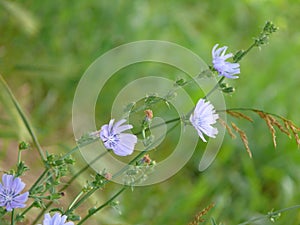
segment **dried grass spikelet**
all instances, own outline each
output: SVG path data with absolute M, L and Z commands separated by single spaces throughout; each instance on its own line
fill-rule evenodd
M 194 221 L 192 221 L 187 225 L 198 225 L 198 224 L 203 222 L 205 221 L 202 217 L 207 214 L 210 209 L 214 207 L 214 203 L 211 203 L 211 204 L 196 214 L 193 220 Z
M 243 143 L 250 158 L 252 158 L 252 153 L 249 147 L 248 139 L 245 132 L 239 128 L 237 126 L 235 123 L 231 122 L 231 125 L 236 132 L 238 132 Z
M 298 146 L 300 146 L 300 141 L 298 133 L 300 130 L 293 122 L 282 117 L 278 117 L 283 121 L 284 125 L 284 126 L 277 120 L 271 115 L 262 111 L 257 110 L 253 111 L 256 112 L 261 118 L 265 120 L 271 132 L 273 139 L 274 146 L 276 147 L 276 139 L 274 126 L 276 126 L 279 130 L 287 135 L 291 138 L 291 133 L 292 133 L 296 141 Z
M 277 145 L 276 140 L 276 136 L 275 134 L 276 132 L 273 125 L 274 125 L 274 121 L 275 119 L 270 115 L 262 111 L 256 110 L 254 111 L 264 120 L 265 120 L 266 123 L 271 133 L 273 140 L 274 147 L 278 146 Z
M 284 133 L 290 137 L 291 137 L 289 130 L 285 127 L 281 125 L 279 121 L 277 121 L 274 117 L 270 116 L 272 124 L 278 127 L 280 131 Z
M 238 118 L 242 118 L 247 120 L 251 122 L 253 122 L 252 118 L 251 118 L 248 116 L 242 113 L 235 111 L 230 110 L 226 110 L 227 113 L 232 116 Z
M 218 120 L 222 126 L 224 126 L 233 140 L 234 138 L 235 140 L 236 136 L 232 131 L 232 130 L 228 124 L 223 120 L 220 118 Z
M 300 128 L 295 125 L 292 121 L 282 118 L 284 121 L 284 122 L 286 129 L 291 130 L 294 137 L 299 148 L 300 144 L 300 140 L 299 137 L 298 132 L 300 132 Z
M 296 126 L 293 122 L 281 116 L 272 113 L 268 113 L 261 110 L 255 109 L 251 109 L 247 108 L 245 109 L 236 109 L 226 110 L 227 113 L 232 116 L 236 118 L 242 118 L 247 120 L 251 122 L 253 122 L 252 118 L 251 118 L 244 114 L 236 111 L 237 110 L 245 110 L 254 112 L 260 116 L 266 123 L 271 133 L 274 146 L 275 147 L 277 146 L 276 137 L 276 132 L 275 127 L 277 127 L 282 133 L 286 134 L 289 138 L 294 137 L 299 148 L 300 146 L 300 140 L 299 136 L 300 128 Z M 220 122 L 230 133 L 230 129 L 227 128 L 228 126 L 225 122 L 220 120 Z M 238 130 L 234 130 L 237 131 L 241 136 L 241 134 Z M 238 127 L 234 124 L 236 128 Z M 246 141 L 247 145 L 249 144 Z

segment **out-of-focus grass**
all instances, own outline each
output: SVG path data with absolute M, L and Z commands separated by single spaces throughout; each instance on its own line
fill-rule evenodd
M 191 49 L 209 63 L 211 58 L 211 48 L 216 43 L 229 46 L 229 50 L 234 52 L 241 48 L 246 48 L 257 34 L 266 20 L 271 20 L 281 28 L 271 39 L 268 46 L 253 50 L 241 63 L 241 78 L 231 82 L 237 89 L 236 94 L 226 97 L 227 107 L 241 106 L 259 108 L 285 116 L 300 124 L 299 113 L 299 70 L 298 55 L 300 51 L 299 13 L 300 7 L 297 1 L 284 1 L 280 0 L 268 1 L 249 0 L 241 1 L 193 1 L 75 1 L 71 3 L 67 1 L 44 1 L 30 0 L 25 2 L 13 1 L 25 12 L 21 15 L 1 4 L 0 9 L 0 70 L 31 119 L 42 144 L 49 151 L 62 152 L 74 144 L 71 123 L 71 110 L 73 97 L 77 83 L 85 70 L 93 60 L 113 47 L 132 41 L 147 39 L 155 39 L 171 41 Z M 147 187 L 136 188 L 133 192 L 127 191 L 119 199 L 121 203 L 122 215 L 110 210 L 97 214 L 89 224 L 97 224 L 104 220 L 107 225 L 118 221 L 122 224 L 187 224 L 199 210 L 213 202 L 215 206 L 205 218 L 212 216 L 218 221 L 228 224 L 236 224 L 274 209 L 284 208 L 300 202 L 299 186 L 300 182 L 300 154 L 294 141 L 277 131 L 278 143 L 277 150 L 272 145 L 272 138 L 264 121 L 253 115 L 254 123 L 240 123 L 248 135 L 254 159 L 249 159 L 240 140 L 233 140 L 226 136 L 223 146 L 216 160 L 209 169 L 201 173 L 197 171 L 197 165 L 202 153 L 203 145 L 199 145 L 192 159 L 179 173 L 163 183 Z M 4 161 L 9 158 L 9 152 L 14 151 L 13 144 L 19 132 L 15 116 L 2 100 L 0 117 L 1 169 L 8 170 Z M 107 90 L 107 98 L 104 93 L 103 101 L 97 103 L 98 123 L 102 125 L 109 116 L 109 107 L 114 96 L 110 94 L 122 87 L 123 82 L 130 80 L 130 75 L 125 72 L 123 81 L 114 78 Z M 283 214 L 276 224 L 296 224 L 300 219 L 300 211 L 292 211 Z M 90 207 L 108 198 L 120 186 L 110 185 L 90 202 Z M 27 20 L 22 20 L 22 15 L 37 25 L 33 33 L 26 31 Z M 89 174 L 79 179 L 78 184 L 82 184 L 89 178 Z M 272 224 L 267 221 L 262 221 L 255 224 Z M 80 154 L 75 157 L 80 161 Z M 201 97 L 195 94 L 194 99 Z

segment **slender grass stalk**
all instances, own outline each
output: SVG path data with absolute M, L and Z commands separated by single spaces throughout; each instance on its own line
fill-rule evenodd
M 220 112 L 233 111 L 245 111 L 258 112 L 262 112 L 266 114 L 271 115 L 280 119 L 284 119 L 285 121 L 285 118 L 279 115 L 272 113 L 267 112 L 259 109 L 254 108 L 242 107 L 235 107 L 237 108 L 233 108 L 218 110 L 216 110 L 216 112 Z
M 5 90 L 9 96 L 15 107 L 22 120 L 26 127 L 31 137 L 33 142 L 36 147 L 41 158 L 44 163 L 45 159 L 45 156 L 41 146 L 36 136 L 30 123 L 22 109 L 12 92 L 8 85 L 0 73 L 0 82 L 3 86 Z

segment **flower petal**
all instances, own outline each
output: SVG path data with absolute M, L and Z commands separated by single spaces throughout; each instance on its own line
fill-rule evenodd
M 200 99 L 197 104 L 193 113 L 192 113 L 190 117 L 190 121 L 194 127 L 197 131 L 200 138 L 205 142 L 206 142 L 206 138 L 205 140 L 203 133 L 204 134 L 210 137 L 215 138 L 218 133 L 217 129 L 211 126 L 211 125 L 216 123 L 216 120 L 219 118 L 218 113 L 217 115 L 213 106 L 208 100 L 206 103 L 204 99 Z
M 230 53 L 226 54 L 227 49 L 228 47 L 227 46 L 221 47 L 217 49 L 218 45 L 217 43 L 213 48 L 212 50 L 212 54 L 213 60 L 212 59 L 214 69 L 218 72 L 219 76 L 224 76 L 231 79 L 235 79 L 239 77 L 234 75 L 241 73 L 240 72 L 239 66 L 240 67 L 239 63 L 235 63 L 227 62 L 226 60 L 234 56 L 232 55 L 234 54 Z
M 132 129 L 133 126 L 129 124 L 123 124 L 127 121 L 125 119 L 121 119 L 121 120 L 114 123 L 114 119 L 111 119 L 109 123 L 109 124 L 102 125 L 101 130 L 99 135 L 106 149 L 113 150 L 113 152 L 117 155 L 122 156 L 126 156 L 132 154 L 134 150 L 135 145 L 137 141 L 137 137 L 135 135 L 127 133 L 121 133 L 127 130 Z

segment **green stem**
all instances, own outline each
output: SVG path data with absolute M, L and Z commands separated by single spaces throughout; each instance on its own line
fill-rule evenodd
M 88 168 L 89 168 L 89 165 L 88 165 L 84 167 L 84 170 L 81 170 L 71 178 L 67 184 L 63 186 L 63 188 L 58 191 L 61 192 L 67 188 L 76 178 L 77 177 Z M 39 184 L 48 172 L 49 172 L 50 168 L 46 168 L 36 181 L 31 188 L 30 187 L 29 193 Z M 33 224 L 37 223 L 37 222 L 44 214 L 47 209 L 51 206 L 53 202 L 51 200 L 46 206 L 39 214 L 34 221 Z M 75 152 L 79 149 L 79 146 L 77 146 L 75 147 L 67 153 L 60 158 L 63 159 L 67 157 Z M 53 174 L 49 174 L 47 178 L 42 182 L 46 182 L 52 175 Z M 83 146 L 91 143 L 95 141 L 93 141 L 83 145 Z M 30 207 L 25 213 L 30 209 L 33 207 Z M 98 158 L 95 159 L 98 160 Z
M 178 117 L 173 119 L 172 119 L 165 122 L 160 123 L 152 126 L 151 127 L 147 127 L 145 130 L 145 132 L 149 130 L 149 129 L 153 129 L 157 127 L 159 127 L 163 125 L 168 124 L 179 121 L 181 118 L 182 117 Z M 143 130 L 136 133 L 133 134 L 137 135 L 142 134 L 143 131 Z
M 208 94 L 205 95 L 204 99 L 207 99 L 215 90 L 219 88 L 220 84 L 221 85 L 225 78 L 225 76 L 221 77 L 216 85 L 210 90 Z M 247 50 L 246 49 L 240 57 L 233 61 L 235 63 L 239 62 L 242 58 L 248 54 L 252 48 L 256 46 L 256 45 L 254 42 L 253 44 L 249 46 Z
M 18 161 L 17 165 L 19 165 L 21 161 L 21 150 L 18 150 Z
M 80 199 L 75 203 L 74 203 L 72 207 L 68 207 L 70 208 L 65 212 L 65 216 L 66 214 L 67 216 L 77 208 L 87 199 L 99 189 L 100 187 L 96 188 L 94 188 L 88 192 Z M 104 183 L 100 186 L 102 187 L 105 184 L 109 182 L 107 181 L 106 182 L 102 182 Z
M 93 143 L 97 141 L 99 139 L 93 139 L 86 142 L 81 144 L 79 144 L 75 147 L 62 156 L 60 159 L 64 159 L 77 151 L 82 147 L 86 146 Z
M 153 147 L 151 146 L 155 144 L 153 142 L 153 144 L 148 146 L 144 151 L 142 151 L 133 159 L 125 166 L 119 171 L 115 174 L 114 173 L 113 177 L 116 177 L 123 173 L 127 170 L 129 165 L 133 165 L 136 161 L 140 160 L 148 151 L 149 150 Z M 174 129 L 179 123 L 177 123 L 171 127 L 167 132 L 168 133 Z M 162 136 L 156 141 L 160 141 L 161 138 L 164 138 L 164 136 Z M 169 120 L 173 122 L 175 119 L 173 120 Z M 181 118 L 177 119 L 176 117 L 177 120 L 175 121 L 177 121 Z
M 68 215 L 77 208 L 87 199 L 95 192 L 101 187 L 105 185 L 107 183 L 111 181 L 109 180 L 105 180 L 102 185 L 97 188 L 95 188 L 86 193 L 79 201 L 66 211 L 65 215 Z M 147 152 L 151 149 L 152 145 L 150 145 L 143 151 L 142 151 L 128 163 L 129 164 L 125 166 L 119 171 L 115 174 L 114 173 L 113 178 L 118 176 L 128 169 L 128 166 L 133 164 L 138 160 L 143 157 L 146 153 Z M 174 129 L 178 124 L 179 123 L 177 123 L 166 132 L 168 133 Z M 163 138 L 164 136 L 160 137 Z
M 36 181 L 29 190 L 29 193 L 33 192 L 32 191 L 40 182 L 47 173 L 49 170 L 49 168 L 46 168 Z
M 251 222 L 259 221 L 260 220 L 269 218 L 273 216 L 275 216 L 283 212 L 289 211 L 295 209 L 299 209 L 300 207 L 300 205 L 296 205 L 294 206 L 282 209 L 272 212 L 268 213 L 268 215 L 266 215 L 259 217 L 254 218 L 242 223 L 238 224 L 239 225 L 246 225 L 250 223 Z
M 257 46 L 255 42 L 246 50 L 245 50 L 242 56 L 236 60 L 234 60 L 234 64 L 235 63 L 239 62 L 242 58 L 250 52 L 250 49 L 251 51 L 253 47 Z
M 203 97 L 203 99 L 207 99 L 215 90 L 217 90 L 225 78 L 224 76 L 222 77 L 221 77 L 217 84 Z
M 20 215 L 20 217 L 23 217 L 32 207 L 33 209 L 34 204 L 33 202 L 32 204 L 23 211 Z
M 78 176 L 88 169 L 89 167 L 106 154 L 109 152 L 104 152 L 98 156 L 88 164 L 85 166 L 72 177 L 59 191 L 60 192 L 64 191 L 68 186 L 69 188 L 70 184 L 74 182 Z M 38 223 L 36 222 L 43 216 L 46 211 L 53 203 L 53 201 L 52 201 L 48 203 L 38 215 L 32 224 Z
M 78 195 L 77 193 L 77 195 L 74 199 L 70 204 L 68 208 L 68 210 L 74 206 L 74 205 L 78 200 L 84 193 L 83 191 L 80 191 Z
M 64 159 L 69 156 L 75 152 L 81 148 L 79 147 L 84 147 L 82 146 L 78 146 L 78 145 L 72 149 L 60 158 L 60 159 Z M 90 144 L 93 142 L 88 143 Z
M 113 200 L 117 198 L 121 193 L 125 191 L 128 186 L 125 186 L 122 188 L 113 196 L 106 202 L 97 208 L 94 210 L 96 211 L 92 211 L 94 212 L 90 214 L 90 213 L 85 216 L 77 225 L 81 225 L 82 224 L 90 217 L 108 205 L 113 202 Z
M 14 215 L 14 208 L 11 213 L 11 225 L 14 225 L 15 224 Z
M 43 151 L 36 136 L 30 123 L 25 114 L 21 108 L 18 102 L 12 92 L 8 85 L 2 76 L 1 74 L 0 77 L 0 81 L 7 93 L 11 99 L 16 109 L 20 116 L 28 131 L 31 137 L 33 142 L 37 149 L 40 156 L 44 163 L 45 157 L 44 153 Z
M 68 182 L 68 183 L 63 186 L 64 187 L 60 189 L 59 192 L 61 192 L 67 188 L 76 178 L 77 177 L 87 169 L 91 166 L 90 165 L 86 165 L 86 166 L 73 176 Z M 96 141 L 94 140 L 91 141 L 75 147 L 74 148 L 61 157 L 61 159 L 64 159 L 78 150 L 79 150 L 79 148 L 92 143 Z M 46 211 L 53 203 L 52 201 L 47 204 L 35 219 L 33 223 L 31 224 L 34 224 L 43 216 Z M 38 179 L 30 189 L 30 191 L 29 192 L 33 190 L 41 181 L 44 177 L 49 171 L 49 168 L 45 169 L 41 176 Z M 97 157 L 91 162 L 93 165 L 94 161 L 96 161 L 105 154 L 107 153 L 105 151 L 105 153 L 100 155 L 100 157 L 99 156 Z M 50 174 L 46 180 L 50 177 L 52 176 Z

